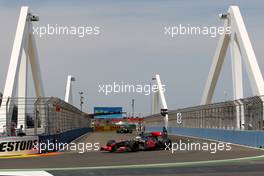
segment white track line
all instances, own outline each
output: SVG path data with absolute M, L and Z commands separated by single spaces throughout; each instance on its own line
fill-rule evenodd
M 219 164 L 223 163 L 236 162 L 249 160 L 260 159 L 264 159 L 264 155 L 260 155 L 258 156 L 248 157 L 231 159 L 219 160 L 200 161 L 188 162 L 184 162 L 168 163 L 148 164 L 129 165 L 113 166 L 104 166 L 84 167 L 77 167 L 57 168 L 45 168 L 25 169 L 1 169 L 0 171 L 38 171 L 43 170 L 47 171 L 64 170 L 62 171 L 71 170 L 90 170 L 109 169 L 122 169 L 141 168 L 151 168 L 155 167 L 157 168 L 168 167 L 172 167 L 191 166 L 209 164 Z
M 16 172 L 0 172 L 0 176 L 2 175 L 3 176 L 53 176 L 53 175 L 45 171 L 22 171 L 24 172 L 18 171 L 14 171 Z

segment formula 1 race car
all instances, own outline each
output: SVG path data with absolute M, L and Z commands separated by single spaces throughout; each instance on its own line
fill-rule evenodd
M 115 132 L 120 133 L 122 134 L 123 133 L 131 133 L 134 131 L 130 128 L 126 127 L 122 127 Z
M 166 147 L 171 145 L 171 140 L 168 138 L 167 133 L 161 132 L 153 132 L 149 133 L 144 133 L 134 139 L 130 140 L 126 140 L 117 142 L 114 140 L 109 140 L 106 145 L 107 146 L 101 147 L 102 152 L 103 151 L 116 152 L 133 152 L 149 150 L 161 150 L 166 148 Z

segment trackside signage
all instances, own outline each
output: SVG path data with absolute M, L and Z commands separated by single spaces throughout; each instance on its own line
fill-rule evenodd
M 0 156 L 20 155 L 27 154 L 32 154 L 39 153 L 39 151 L 37 147 L 38 143 L 38 136 L 25 136 L 23 137 L 1 137 L 0 140 Z

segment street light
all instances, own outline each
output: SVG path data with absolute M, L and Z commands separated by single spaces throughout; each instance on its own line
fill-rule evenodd
M 84 102 L 83 101 L 84 97 L 83 96 L 83 92 L 81 92 L 83 91 L 79 92 L 80 98 L 80 109 L 82 112 L 82 106 Z
M 134 115 L 135 111 L 134 113 L 135 107 L 135 99 L 132 99 L 132 116 L 134 119 Z

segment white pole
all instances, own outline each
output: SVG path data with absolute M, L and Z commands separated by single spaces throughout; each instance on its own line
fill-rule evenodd
M 16 33 L 9 65 L 5 85 L 3 95 L 4 99 L 11 98 L 10 102 L 5 106 L 1 106 L 0 111 L 0 133 L 4 131 L 8 131 L 11 129 L 4 129 L 3 126 L 10 127 L 10 119 L 11 117 L 13 109 L 11 105 L 12 101 L 12 97 L 14 96 L 16 85 L 18 86 L 18 97 L 25 100 L 19 101 L 18 120 L 18 125 L 23 125 L 25 128 L 26 116 L 26 108 L 27 88 L 27 62 L 29 61 L 31 65 L 32 75 L 34 83 L 37 98 L 38 97 L 44 97 L 44 91 L 41 76 L 40 68 L 37 51 L 36 45 L 33 33 L 32 21 L 36 21 L 36 19 L 33 20 L 33 16 L 29 12 L 29 8 L 24 6 L 21 9 L 17 27 Z M 10 113 L 9 115 L 6 113 Z
M 168 109 L 164 93 L 164 89 L 160 79 L 160 77 L 157 73 L 156 76 L 156 78 L 158 89 L 159 96 L 161 100 L 161 103 L 162 109 Z M 166 114 L 164 118 L 164 126 L 167 130 L 168 128 L 168 114 Z
M 4 98 L 13 97 L 14 89 L 16 88 L 14 88 L 16 84 L 14 83 L 17 81 L 17 77 L 20 64 L 22 51 L 23 47 L 23 42 L 26 25 L 28 11 L 28 7 L 22 7 L 21 9 L 19 18 L 14 42 L 10 61 L 6 79 L 3 95 Z M 9 131 L 9 129 L 3 129 L 6 128 L 11 124 L 7 124 L 8 112 L 12 111 L 12 109 L 9 109 L 9 104 L 7 104 L 6 107 L 2 105 L 0 109 L 0 133 L 4 132 L 5 131 Z
M 73 104 L 72 93 L 72 81 L 76 80 L 70 75 L 67 77 L 66 91 L 65 94 L 65 102 L 72 104 Z

